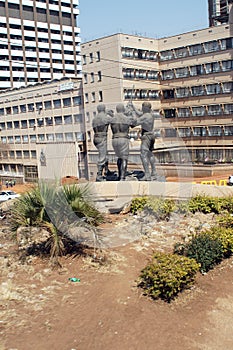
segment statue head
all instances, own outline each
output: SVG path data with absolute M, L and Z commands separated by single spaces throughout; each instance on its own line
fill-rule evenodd
M 98 113 L 103 112 L 105 112 L 106 106 L 103 104 L 99 104 L 97 107 L 97 109 Z
M 152 106 L 150 102 L 143 102 L 142 105 L 142 111 L 145 113 L 151 112 L 151 110 Z
M 116 108 L 117 113 L 124 113 L 125 112 L 125 108 L 123 104 L 118 104 L 117 103 Z

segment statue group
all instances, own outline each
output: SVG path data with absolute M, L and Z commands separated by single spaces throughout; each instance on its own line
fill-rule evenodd
M 132 102 L 129 102 L 126 107 L 122 104 L 117 104 L 115 113 L 111 110 L 106 110 L 106 107 L 103 103 L 97 106 L 97 113 L 93 120 L 92 125 L 94 133 L 94 144 L 98 151 L 97 174 L 96 181 L 105 181 L 107 176 L 112 174 L 109 169 L 108 164 L 108 152 L 107 145 L 108 129 L 110 126 L 112 133 L 112 145 L 117 158 L 118 180 L 123 182 L 126 178 L 129 153 L 129 129 L 141 125 L 141 140 L 140 155 L 144 172 L 144 176 L 140 180 L 147 181 L 152 181 L 157 179 L 155 159 L 153 152 L 155 140 L 155 136 L 153 131 L 154 123 L 154 119 L 151 108 L 151 103 L 147 102 L 143 102 L 141 111 L 136 109 Z

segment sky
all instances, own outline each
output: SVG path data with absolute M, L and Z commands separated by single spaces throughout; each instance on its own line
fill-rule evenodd
M 208 27 L 208 0 L 140 0 L 79 0 L 79 5 L 80 13 L 78 21 L 81 32 L 80 36 L 82 42 L 89 41 L 113 34 L 118 33 L 130 34 L 155 38 L 161 38 L 201 29 Z

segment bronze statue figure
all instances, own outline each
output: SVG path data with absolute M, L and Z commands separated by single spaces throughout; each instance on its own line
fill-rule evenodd
M 106 112 L 106 106 L 103 104 L 101 104 L 97 106 L 97 115 L 93 118 L 92 125 L 94 133 L 94 139 L 93 141 L 95 146 L 98 150 L 98 151 L 97 174 L 96 179 L 97 182 L 104 181 L 106 180 L 105 176 L 112 172 L 110 172 L 108 167 L 107 146 L 107 140 L 108 128 L 112 118 L 110 114 L 111 113 Z M 103 177 L 103 175 L 103 170 L 105 170 L 105 172 Z
M 129 128 L 136 126 L 137 119 L 132 117 L 131 113 L 128 114 L 123 104 L 118 104 L 116 107 L 116 113 L 111 120 L 112 140 L 112 145 L 114 150 L 117 157 L 118 179 L 120 181 L 124 181 L 126 177 L 127 166 L 128 162 L 129 150 Z

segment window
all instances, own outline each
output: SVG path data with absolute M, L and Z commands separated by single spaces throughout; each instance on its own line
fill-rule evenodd
M 203 86 L 195 86 L 191 87 L 191 90 L 192 96 L 201 96 L 205 94 L 205 91 Z
M 208 108 L 208 115 L 218 115 L 222 114 L 222 109 L 220 105 L 209 105 Z
M 195 44 L 197 45 L 193 45 L 189 47 L 189 55 L 192 56 L 202 54 L 204 52 L 203 47 L 201 44 Z
M 21 113 L 25 113 L 26 111 L 26 105 L 24 104 L 22 105 L 20 105 L 20 111 Z
M 84 55 L 82 56 L 83 60 L 83 65 L 87 64 L 86 63 L 86 55 Z
M 96 52 L 97 56 L 96 60 L 97 62 L 100 61 L 100 51 L 98 51 Z
M 221 136 L 222 134 L 222 127 L 218 126 L 209 126 L 208 129 L 209 136 Z
M 53 121 L 52 117 L 46 117 L 45 120 L 45 124 L 48 126 L 53 125 Z
M 212 41 L 204 43 L 204 47 L 205 53 L 207 53 L 217 51 L 219 50 L 219 45 L 218 41 Z
M 54 107 L 55 108 L 61 108 L 61 101 L 62 100 L 58 99 L 53 101 Z
M 59 142 L 63 141 L 63 134 L 61 133 L 56 133 L 55 136 L 56 141 L 61 141 Z
M 64 124 L 72 124 L 72 115 L 65 115 L 64 118 Z
M 75 114 L 74 117 L 74 123 L 81 123 L 82 121 L 82 114 Z
M 45 109 L 51 109 L 52 108 L 52 104 L 51 101 L 45 101 L 44 104 Z
M 179 98 L 188 97 L 189 95 L 189 89 L 185 87 L 186 88 L 178 88 L 175 90 L 175 94 L 177 98 Z
M 35 119 L 29 119 L 29 127 L 34 127 L 35 125 Z
M 21 128 L 27 128 L 27 120 L 22 120 L 21 123 Z
M 23 135 L 22 138 L 23 143 L 28 143 L 29 140 L 28 135 Z
M 99 91 L 98 96 L 99 94 L 99 102 L 102 102 L 103 100 L 103 95 L 102 91 Z
M 19 127 L 19 121 L 14 121 L 14 129 L 18 129 Z
M 233 69 L 233 60 L 229 60 L 227 61 L 222 61 L 222 71 L 226 71 L 231 70 Z
M 87 73 L 84 73 L 84 83 L 87 84 L 88 82 L 88 78 Z
M 30 155 L 29 151 L 23 151 L 23 157 L 26 159 L 28 159 Z
M 46 140 L 51 142 L 54 141 L 54 134 L 46 134 Z
M 177 115 L 179 117 L 190 117 L 190 109 L 188 108 L 178 108 Z
M 35 143 L 36 141 L 36 135 L 30 135 L 30 143 Z
M 71 98 L 64 98 L 63 101 L 63 107 L 67 107 L 71 106 Z
M 193 136 L 205 136 L 207 135 L 207 131 L 205 127 L 194 127 L 193 130 Z
M 67 133 L 65 133 L 65 140 L 68 141 L 73 141 L 73 133 L 71 132 Z
M 181 47 L 183 48 L 178 48 L 174 50 L 175 52 L 175 56 L 176 58 L 185 57 L 188 55 L 188 52 L 186 47 Z
M 60 116 L 56 116 L 54 117 L 55 123 L 55 125 L 59 125 L 62 124 L 62 117 Z
M 190 67 L 190 75 L 193 76 L 201 75 L 205 73 L 203 65 L 198 65 Z
M 162 80 L 165 80 L 174 79 L 174 71 L 172 70 L 165 70 L 167 71 L 162 71 Z
M 222 85 L 223 93 L 229 93 L 233 92 L 233 83 L 231 82 L 226 82 L 228 83 L 223 83 Z
M 166 51 L 162 51 L 160 54 L 160 60 L 162 61 L 169 60 L 174 58 L 173 53 L 173 51 L 172 50 L 168 50 Z
M 224 107 L 224 114 L 232 114 L 233 112 L 233 104 L 225 104 Z
M 16 137 L 15 135 L 15 143 L 21 143 L 21 138 L 18 134 Z
M 134 79 L 135 77 L 134 69 L 130 68 L 123 68 L 123 77 L 127 79 L 127 78 L 130 79 Z
M 31 103 L 27 105 L 28 109 L 29 112 L 33 112 L 34 110 L 34 105 L 35 104 Z
M 220 84 L 208 84 L 207 83 L 206 88 L 207 95 L 216 94 L 220 94 L 221 92 L 221 88 Z
M 205 108 L 204 106 L 201 106 L 197 107 L 192 107 L 192 115 L 195 116 L 204 116 L 205 114 Z
M 81 102 L 81 96 L 74 96 L 73 99 L 73 104 L 74 106 L 79 105 L 81 105 L 82 100 Z
M 18 114 L 19 112 L 19 107 L 17 106 L 13 106 L 13 114 Z
M 93 63 L 93 53 L 90 53 L 89 59 L 90 57 L 90 63 Z
M 95 102 L 96 98 L 95 97 L 95 92 L 92 92 L 91 94 L 92 102 Z
M 45 141 L 45 134 L 38 134 L 38 141 L 41 142 Z
M 81 132 L 76 132 L 75 135 L 76 140 L 79 141 L 84 141 L 84 134 Z
M 95 82 L 94 81 L 94 74 L 95 73 L 91 72 L 91 83 Z
M 0 115 L 4 115 L 4 108 L 0 108 Z
M 181 137 L 190 137 L 191 135 L 191 129 L 189 128 L 179 128 L 178 131 L 178 136 Z
M 7 122 L 7 129 L 12 129 L 12 122 Z
M 37 126 L 40 127 L 44 125 L 44 119 L 42 118 L 38 118 L 37 121 Z
M 150 69 L 147 73 L 147 79 L 150 80 L 158 80 L 158 72 L 156 71 L 150 71 Z
M 176 110 L 174 109 L 166 109 L 168 110 L 164 110 L 164 114 L 165 118 L 175 118 L 176 116 Z
M 88 93 L 85 93 L 85 103 L 88 103 L 89 101 L 88 97 Z
M 179 68 L 175 69 L 175 72 L 176 78 L 187 77 L 189 76 L 189 69 L 186 67 L 182 67 L 184 68 Z

